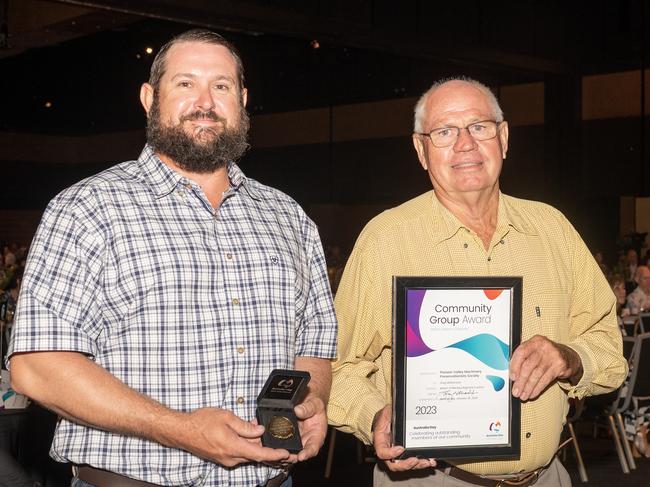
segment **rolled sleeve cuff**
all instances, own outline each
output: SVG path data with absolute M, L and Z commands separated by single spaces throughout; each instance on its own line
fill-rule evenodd
M 375 394 L 363 397 L 363 403 L 354 411 L 350 411 L 346 412 L 344 408 L 338 405 L 336 399 L 330 399 L 330 403 L 328 409 L 328 415 L 330 419 L 330 424 L 344 432 L 351 433 L 367 445 L 372 445 L 372 427 L 375 416 L 377 412 L 384 408 L 387 404 L 385 400 L 379 392 Z
M 571 385 L 568 381 L 559 381 L 560 387 L 568 392 L 568 397 L 580 399 L 584 397 L 588 394 L 590 387 L 594 380 L 596 371 L 594 365 L 596 361 L 589 351 L 588 348 L 579 343 L 572 343 L 566 345 L 576 352 L 580 358 L 583 372 L 579 382 L 575 385 Z

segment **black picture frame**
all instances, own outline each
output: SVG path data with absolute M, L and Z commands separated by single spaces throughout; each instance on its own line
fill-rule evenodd
M 402 457 L 418 456 L 423 458 L 450 459 L 516 459 L 520 456 L 521 412 L 520 400 L 512 396 L 511 389 L 512 385 L 510 380 L 506 380 L 509 396 L 509 425 L 507 439 L 501 444 L 482 444 L 448 445 L 434 441 L 433 444 L 420 447 L 409 447 L 405 445 L 406 397 L 407 379 L 406 375 L 407 341 L 407 295 L 409 290 L 423 290 L 448 289 L 461 291 L 468 290 L 511 290 L 510 315 L 510 339 L 508 345 L 508 363 L 513 351 L 521 340 L 522 292 L 523 278 L 518 276 L 497 277 L 491 276 L 481 277 L 394 276 L 393 281 L 393 419 L 392 429 L 394 444 L 407 447 Z

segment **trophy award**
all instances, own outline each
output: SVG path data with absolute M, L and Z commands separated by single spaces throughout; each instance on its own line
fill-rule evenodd
M 294 412 L 294 408 L 304 397 L 307 391 L 307 385 L 310 379 L 310 374 L 305 371 L 275 369 L 270 374 L 257 399 L 257 410 L 256 414 L 258 422 L 266 428 L 262 438 L 263 446 L 272 448 L 285 449 L 292 453 L 296 453 L 303 448 L 298 426 L 298 420 Z
M 522 277 L 394 277 L 393 370 L 393 423 L 394 443 L 406 447 L 405 455 L 447 459 L 484 458 L 518 458 L 520 451 L 520 401 L 512 396 L 510 388 L 509 365 L 513 349 L 519 344 L 521 331 Z

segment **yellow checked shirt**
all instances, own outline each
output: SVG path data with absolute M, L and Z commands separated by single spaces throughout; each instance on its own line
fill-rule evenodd
M 627 365 L 622 353 L 622 341 L 615 314 L 615 299 L 602 273 L 578 233 L 559 211 L 545 204 L 500 195 L 497 226 L 488 251 L 479 238 L 438 202 L 435 193 L 431 191 L 373 218 L 362 232 L 349 259 L 335 298 L 335 305 L 339 326 L 338 345 L 339 357 L 333 366 L 333 382 L 328 411 L 330 423 L 342 431 L 352 433 L 367 444 L 372 442 L 371 426 L 375 413 L 391 401 L 392 276 L 523 276 L 522 341 L 539 334 L 569 346 L 579 354 L 584 370 L 581 381 L 574 387 L 567 383 L 555 382 L 538 399 L 523 403 L 521 411 L 521 456 L 519 460 L 478 462 L 459 464 L 462 468 L 477 474 L 507 474 L 531 471 L 548 463 L 556 451 L 568 408 L 567 397 L 581 397 L 610 391 L 620 385 L 627 373 Z

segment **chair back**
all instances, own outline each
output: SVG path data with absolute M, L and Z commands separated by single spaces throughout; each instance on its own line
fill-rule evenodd
M 643 333 L 636 336 L 637 342 L 635 346 L 634 355 L 636 358 L 635 370 L 633 372 L 635 378 L 632 395 L 635 397 L 650 397 L 650 333 Z
M 640 312 L 639 314 L 639 318 L 637 328 L 637 332 L 638 334 L 645 333 L 646 331 L 650 332 L 650 312 Z
M 624 383 L 616 389 L 610 392 L 587 397 L 585 402 L 586 416 L 592 419 L 598 418 L 603 412 L 607 415 L 613 414 L 617 411 L 624 411 L 623 407 L 631 402 L 631 395 L 628 388 L 631 372 L 630 372 Z M 635 337 L 629 336 L 623 336 L 623 354 L 627 361 L 631 371 L 631 363 L 636 343 Z
M 629 365 L 631 363 L 634 350 L 636 343 L 636 338 L 632 336 L 626 336 L 622 337 L 623 341 L 623 354 Z
M 650 333 L 642 333 L 633 338 L 629 337 L 623 337 L 624 349 L 631 350 L 631 357 L 629 361 L 630 372 L 628 377 L 626 394 L 618 403 L 616 410 L 621 413 L 629 409 L 634 397 L 643 397 L 650 396 Z M 634 343 L 630 348 L 629 342 L 633 339 Z

